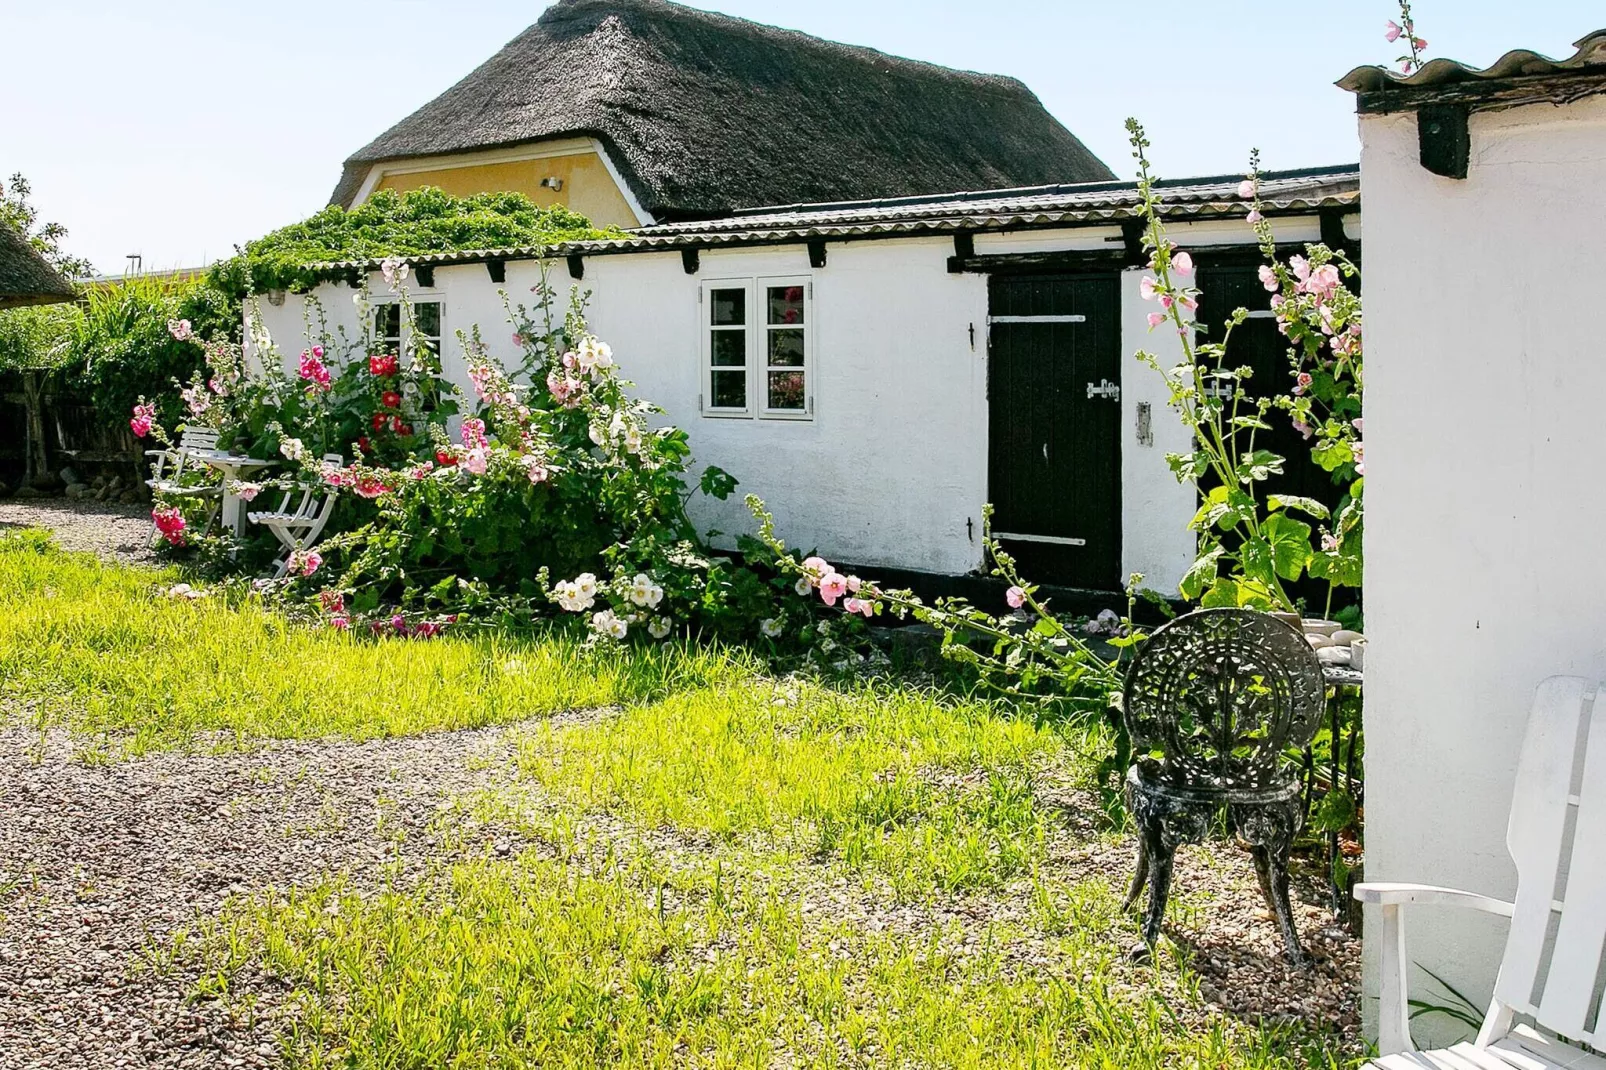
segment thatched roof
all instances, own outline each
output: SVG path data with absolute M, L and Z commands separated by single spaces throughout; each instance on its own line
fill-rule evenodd
M 1016 79 L 957 71 L 659 0 L 558 0 L 535 23 L 467 77 L 349 158 L 331 202 L 349 205 L 373 162 L 463 152 L 569 136 L 594 136 L 602 142 L 640 203 L 659 220 L 716 217 L 744 207 L 1105 180 L 1115 176 Z
M 72 300 L 75 295 L 71 284 L 48 263 L 23 235 L 5 224 L 0 224 L 0 308 L 50 303 Z

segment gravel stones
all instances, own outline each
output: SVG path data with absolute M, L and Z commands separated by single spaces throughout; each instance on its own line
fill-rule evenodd
M 434 820 L 452 797 L 487 787 L 506 763 L 502 731 L 491 729 L 374 742 L 296 742 L 215 754 L 161 754 L 113 764 L 86 764 L 65 734 L 13 727 L 0 730 L 0 1067 L 10 1070 L 134 1067 L 264 1067 L 281 1065 L 268 1014 L 241 1021 L 217 1003 L 188 1003 L 193 976 L 152 968 L 150 950 L 161 947 L 175 929 L 217 912 L 229 895 L 346 875 L 358 889 L 374 886 L 385 869 L 411 880 L 436 850 Z
M 105 558 L 131 563 L 150 563 L 155 560 L 151 549 L 152 531 L 149 509 L 139 504 L 118 504 L 93 501 L 38 498 L 25 501 L 14 498 L 0 503 L 0 527 L 34 527 L 52 530 L 58 545 L 67 550 L 94 552 Z

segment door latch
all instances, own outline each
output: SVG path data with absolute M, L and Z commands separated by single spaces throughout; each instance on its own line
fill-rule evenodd
M 1121 391 L 1119 384 L 1113 383 L 1106 378 L 1097 383 L 1087 383 L 1087 399 L 1102 398 L 1114 400 L 1119 400 Z

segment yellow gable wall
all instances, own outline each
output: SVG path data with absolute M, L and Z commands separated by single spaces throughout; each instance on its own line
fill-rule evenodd
M 635 227 L 645 222 L 637 219 L 600 157 L 594 152 L 579 153 L 525 160 L 484 163 L 464 163 L 437 169 L 384 174 L 376 188 L 403 191 L 434 185 L 456 196 L 508 191 L 524 193 L 540 206 L 560 204 L 587 217 L 592 223 L 601 226 Z M 540 186 L 541 179 L 549 177 L 561 179 L 564 187 L 559 192 Z

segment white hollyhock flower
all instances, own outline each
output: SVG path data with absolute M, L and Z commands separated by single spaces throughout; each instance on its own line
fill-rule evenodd
M 779 618 L 772 618 L 764 620 L 760 624 L 760 631 L 765 637 L 772 638 L 777 638 L 782 634 L 784 627 L 782 620 Z
M 664 639 L 672 629 L 672 621 L 666 617 L 653 617 L 647 625 L 648 633 L 655 639 Z

